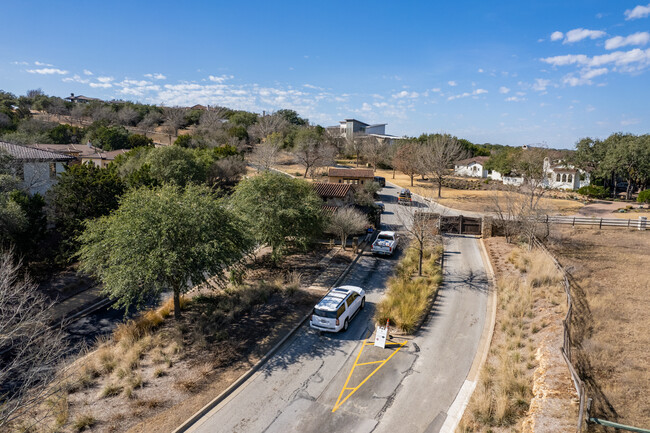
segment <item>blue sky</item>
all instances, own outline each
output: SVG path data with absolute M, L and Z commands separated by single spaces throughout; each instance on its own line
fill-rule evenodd
M 614 132 L 649 133 L 650 117 L 650 4 L 637 1 L 564 1 L 352 2 L 188 1 L 182 2 L 16 1 L 0 0 L 4 18 L 0 51 L 0 89 L 23 95 L 28 89 L 41 88 L 47 93 L 66 97 L 70 92 L 107 99 L 114 98 L 169 105 L 211 104 L 259 112 L 291 107 L 313 122 L 326 126 L 351 117 L 371 123 L 388 123 L 387 134 L 416 136 L 423 132 L 446 132 L 480 143 L 487 142 L 513 145 L 543 143 L 555 148 L 571 148 L 582 136 L 605 137 Z

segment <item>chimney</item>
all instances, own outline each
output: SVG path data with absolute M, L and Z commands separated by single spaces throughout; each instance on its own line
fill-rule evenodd
M 69 97 L 74 98 L 74 93 L 69 94 L 72 95 Z

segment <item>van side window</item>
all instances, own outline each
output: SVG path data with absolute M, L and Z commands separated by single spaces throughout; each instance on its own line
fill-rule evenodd
M 346 306 L 345 308 L 345 303 L 342 303 L 337 312 L 337 318 L 339 318 L 345 312 Z
M 348 298 L 346 302 L 348 307 L 351 305 L 358 296 L 358 294 L 356 293 L 352 293 Z

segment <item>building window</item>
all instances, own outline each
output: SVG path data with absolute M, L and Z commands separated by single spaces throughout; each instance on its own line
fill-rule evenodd
M 23 181 L 25 180 L 24 171 L 24 167 L 22 164 L 18 164 L 16 167 L 15 171 L 15 175 L 18 180 Z
M 562 174 L 562 182 L 566 182 L 566 174 Z
M 57 175 L 56 168 L 56 162 L 53 162 L 49 164 L 49 169 L 50 179 L 55 179 Z
M 558 173 L 556 176 L 556 182 L 561 182 L 561 175 Z
M 567 180 L 570 184 L 573 180 L 572 174 L 570 174 L 569 173 L 568 178 Z
M 339 178 L 338 183 L 342 183 L 342 180 L 340 179 Z

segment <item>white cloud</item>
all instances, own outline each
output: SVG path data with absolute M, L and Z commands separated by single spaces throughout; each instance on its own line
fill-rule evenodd
M 101 83 L 109 83 L 115 80 L 114 79 L 113 77 L 98 77 L 97 80 Z
M 144 76 L 153 79 L 158 80 L 162 80 L 166 79 L 166 76 L 160 73 L 147 73 L 149 74 L 144 74 Z
M 550 64 L 554 66 L 564 66 L 572 64 L 585 64 L 589 61 L 589 57 L 585 55 L 581 54 L 577 55 L 569 54 L 567 55 L 562 55 L 544 58 L 540 60 L 544 62 Z
M 499 93 L 504 94 L 506 94 L 510 92 L 510 89 L 504 86 L 501 86 L 499 89 Z
M 51 67 L 54 65 L 50 64 L 37 61 L 36 61 L 33 63 L 37 66 L 42 66 Z
M 564 34 L 563 33 L 559 31 L 556 31 L 552 33 L 550 37 L 551 41 L 555 41 L 560 40 L 564 37 Z
M 46 75 L 50 75 L 55 74 L 64 75 L 68 74 L 68 70 L 63 70 L 56 68 L 44 68 L 40 69 L 30 69 L 26 70 L 28 73 Z
M 607 34 L 603 31 L 597 30 L 591 30 L 580 28 L 579 28 L 568 31 L 566 34 L 565 40 L 563 42 L 564 44 L 577 42 L 587 38 L 596 39 L 604 36 Z
M 447 99 L 449 101 L 468 97 L 472 96 L 476 99 L 479 95 L 488 93 L 488 91 L 484 89 L 478 88 L 480 89 L 476 89 L 472 92 L 465 92 L 461 94 L 449 96 Z
M 373 103 L 374 106 L 379 108 L 383 108 L 388 106 L 389 104 L 385 102 L 377 102 Z
M 235 77 L 232 75 L 228 75 L 214 76 L 210 75 L 209 78 L 209 80 L 217 83 L 222 83 L 227 80 L 232 79 Z
M 482 73 L 485 71 L 481 68 L 479 68 L 478 71 L 478 73 Z
M 98 83 L 93 82 L 89 83 L 89 86 L 93 88 L 108 88 L 112 87 L 112 84 L 108 82 L 102 82 Z
M 634 8 L 630 10 L 626 10 L 624 13 L 626 20 L 638 19 L 639 18 L 644 18 L 650 15 L 650 3 L 646 6 L 638 5 Z
M 124 79 L 121 83 L 117 83 L 118 86 L 134 86 L 141 87 L 152 84 L 150 81 L 142 80 L 138 80 Z
M 650 33 L 646 32 L 638 32 L 633 34 L 626 37 L 618 36 L 606 40 L 605 44 L 605 48 L 609 50 L 619 48 L 624 46 L 633 45 L 646 45 L 650 40 Z
M 84 84 L 88 84 L 90 80 L 86 79 L 82 79 L 78 74 L 76 74 L 72 76 L 74 77 L 67 77 L 62 79 L 63 82 L 76 82 Z
M 602 55 L 595 56 L 591 58 L 585 55 L 567 55 L 544 58 L 540 60 L 555 66 L 564 66 L 573 64 L 591 67 L 597 67 L 606 65 L 612 63 L 623 68 L 620 69 L 621 72 L 630 72 L 639 70 L 647 67 L 650 62 L 650 49 L 643 50 L 636 48 L 629 51 L 617 51 Z M 637 64 L 635 67 L 630 64 Z
M 405 90 L 402 91 L 396 94 L 393 94 L 392 97 L 395 98 L 399 99 L 402 98 L 416 98 L 420 95 L 416 92 L 409 92 Z
M 512 96 L 507 98 L 506 97 L 506 101 L 511 102 L 522 102 L 526 100 L 527 99 L 520 97 L 516 96 Z
M 365 102 L 362 105 L 361 111 L 365 111 L 367 112 L 372 110 L 372 106 L 369 104 Z
M 441 89 L 439 88 L 433 88 L 429 90 L 432 92 L 433 92 L 437 93 L 441 91 Z
M 453 87 L 457 85 L 458 84 L 454 81 L 448 81 L 447 85 L 448 83 L 448 85 Z
M 11 64 L 18 65 L 27 65 L 30 63 L 23 61 L 14 61 L 12 62 L 11 63 Z
M 627 126 L 636 124 L 640 123 L 640 120 L 636 118 L 631 118 L 633 119 L 625 119 L 620 122 L 621 125 L 623 126 Z
M 546 79 L 537 78 L 533 84 L 532 86 L 533 90 L 542 92 L 546 91 L 547 86 L 550 84 L 550 80 Z
M 90 70 L 84 69 L 83 71 L 84 75 L 87 75 L 92 76 L 93 74 Z
M 591 80 L 591 79 L 609 72 L 607 68 L 600 68 L 596 69 L 584 69 L 580 72 L 580 76 L 578 78 L 572 74 L 568 75 L 563 78 L 563 83 L 567 84 L 573 87 L 583 85 L 590 85 L 594 83 Z

